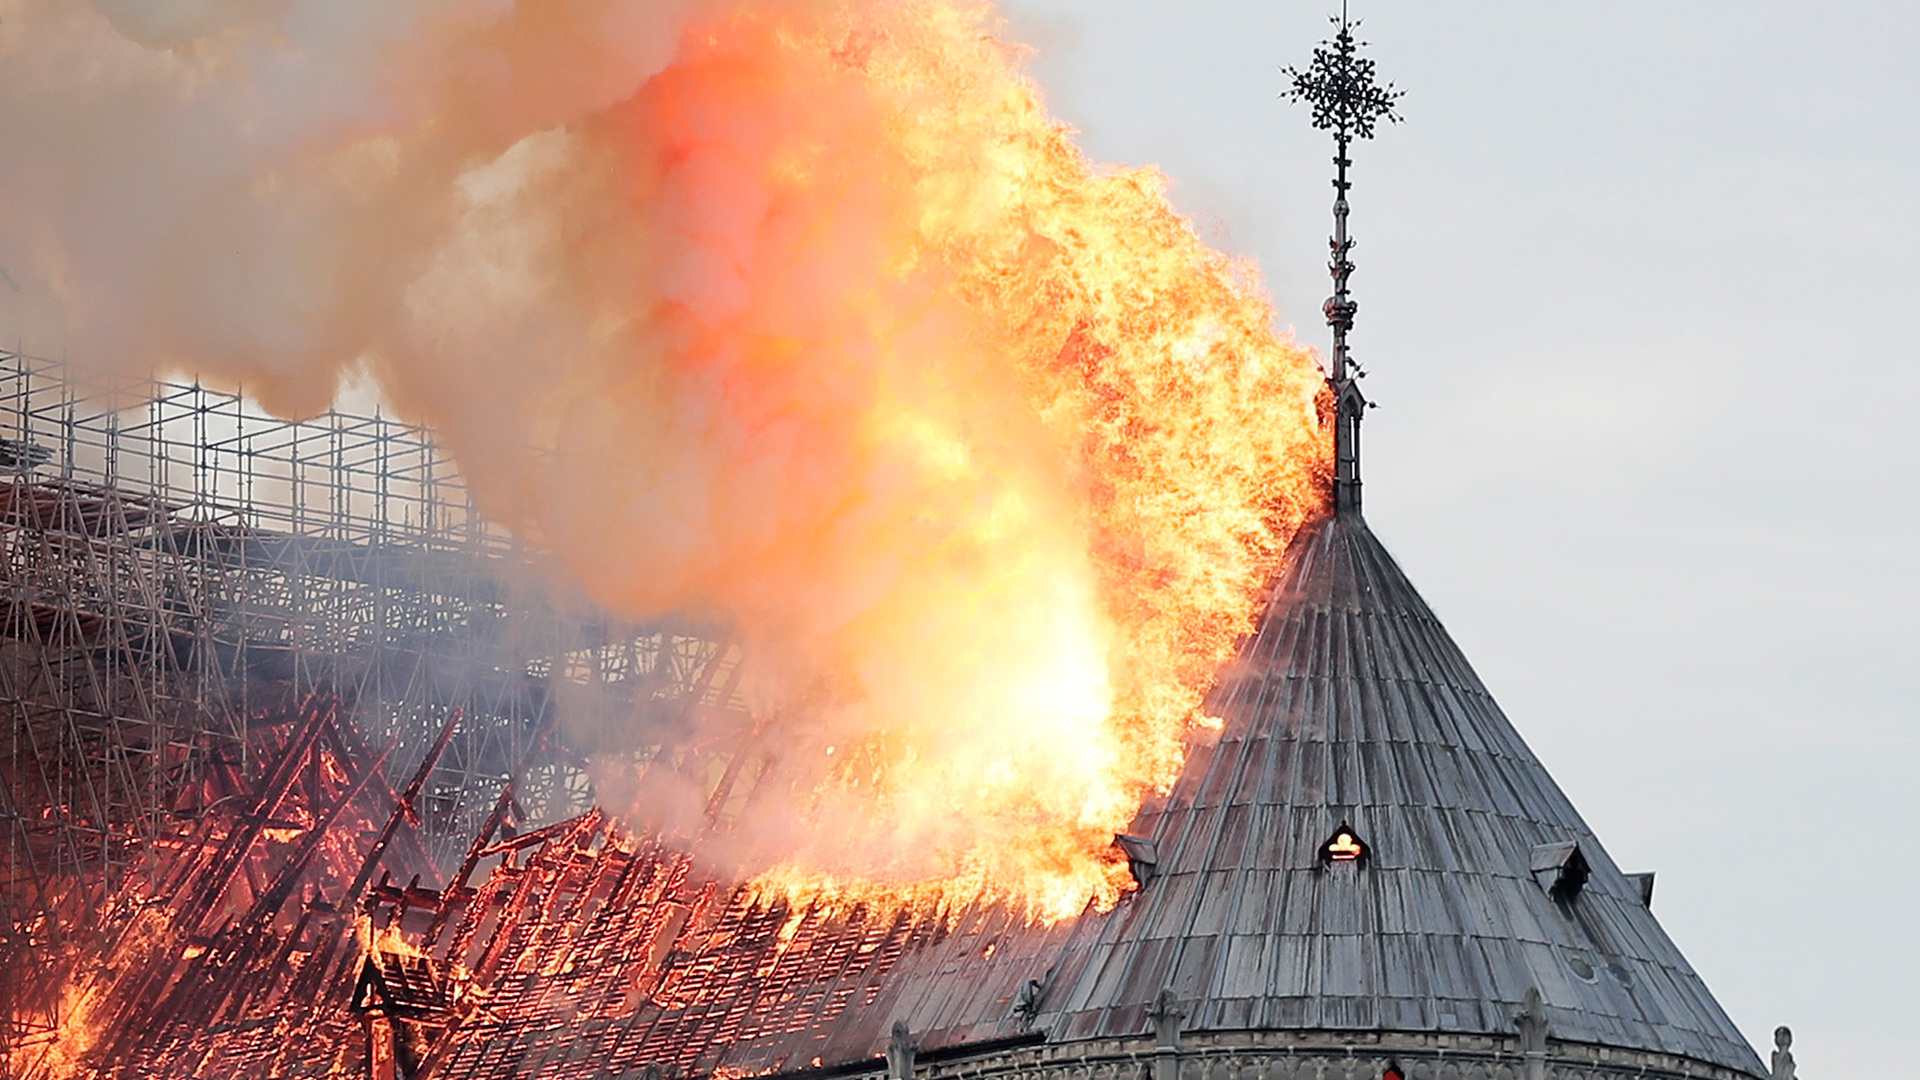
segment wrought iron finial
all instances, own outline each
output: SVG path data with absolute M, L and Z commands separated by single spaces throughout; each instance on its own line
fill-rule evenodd
M 1312 107 L 1314 128 L 1331 132 L 1341 144 L 1372 138 L 1378 122 L 1399 123 L 1396 104 L 1405 93 L 1390 82 L 1383 85 L 1376 82 L 1376 62 L 1359 54 L 1367 44 L 1353 35 L 1360 23 L 1349 20 L 1344 2 L 1340 16 L 1331 20 L 1337 28 L 1336 36 L 1316 47 L 1312 61 L 1305 70 L 1289 67 L 1282 70 L 1292 82 L 1283 95 L 1295 102 L 1306 102 Z
M 1334 229 L 1330 242 L 1333 294 L 1322 307 L 1335 338 L 1329 380 L 1336 403 L 1335 503 L 1338 513 L 1360 512 L 1359 424 L 1368 403 L 1356 382 L 1365 372 L 1352 362 L 1346 339 L 1359 307 L 1349 296 L 1348 281 L 1355 267 L 1349 256 L 1355 242 L 1347 235 L 1349 147 L 1353 141 L 1373 138 L 1377 124 L 1401 121 L 1395 106 L 1404 93 L 1391 83 L 1377 83 L 1375 62 L 1359 54 L 1366 43 L 1354 38 L 1358 23 L 1350 20 L 1343 0 L 1341 14 L 1333 20 L 1338 33 L 1315 49 L 1312 61 L 1305 69 L 1283 68 L 1291 84 L 1282 96 L 1311 106 L 1314 128 L 1332 132 L 1336 143 Z

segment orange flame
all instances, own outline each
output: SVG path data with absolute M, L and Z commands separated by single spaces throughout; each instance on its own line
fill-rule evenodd
M 370 956 L 377 952 L 414 957 L 425 957 L 425 953 L 402 934 L 397 926 L 392 925 L 376 928 L 370 918 L 363 914 L 356 917 L 355 932 L 362 956 Z
M 709 19 L 687 32 L 676 59 L 634 98 L 581 128 L 568 154 L 620 179 L 623 209 L 565 237 L 575 256 L 627 293 L 598 301 L 618 311 L 556 410 L 555 443 L 576 458 L 611 463 L 586 477 L 548 474 L 521 498 L 534 530 L 610 605 L 634 612 L 717 605 L 735 617 L 756 666 L 759 699 L 782 706 L 782 773 L 798 797 L 742 825 L 780 858 L 759 884 L 797 899 L 866 896 L 928 905 L 987 894 L 1017 900 L 1046 919 L 1113 902 L 1127 885 L 1125 862 L 1109 846 L 1148 794 L 1172 782 L 1210 679 L 1251 624 L 1260 587 L 1294 529 L 1322 506 L 1329 444 L 1315 412 L 1323 381 L 1311 355 L 1280 336 L 1253 269 L 1209 249 L 1171 205 L 1157 171 L 1093 167 L 1044 107 L 983 5 L 917 2 L 759 7 Z
M 82 1076 L 88 1068 L 89 1059 L 98 1035 L 98 1018 L 94 1015 L 99 1006 L 99 986 L 91 980 L 68 983 L 62 990 L 61 1001 L 56 1010 L 57 1024 L 52 1041 L 45 1049 L 45 1056 L 38 1064 L 44 1075 L 56 1077 Z

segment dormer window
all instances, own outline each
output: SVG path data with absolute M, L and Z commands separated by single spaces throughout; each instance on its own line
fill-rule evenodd
M 1130 872 L 1137 885 L 1143 887 L 1156 877 L 1158 860 L 1157 845 L 1152 839 L 1124 834 L 1115 834 L 1115 843 L 1127 858 Z
M 1321 848 L 1320 855 L 1323 861 L 1337 863 L 1362 863 L 1368 855 L 1368 846 L 1349 825 L 1343 822 Z
M 1587 882 L 1591 872 L 1590 867 L 1575 840 L 1533 846 L 1531 850 L 1530 868 L 1535 881 L 1556 900 L 1566 902 L 1575 898 Z

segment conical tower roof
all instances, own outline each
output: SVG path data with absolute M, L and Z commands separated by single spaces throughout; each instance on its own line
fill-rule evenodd
M 1148 883 L 1061 958 L 1072 976 L 1039 1019 L 1054 1040 L 1138 1033 L 1162 989 L 1170 991 L 1191 1029 L 1511 1033 L 1529 988 L 1538 988 L 1553 1039 L 1666 1053 L 1765 1076 L 1753 1051 L 1655 920 L 1637 880 L 1624 876 L 1501 711 L 1443 627 L 1357 512 L 1328 517 L 1298 534 L 1259 626 L 1213 693 L 1212 708 L 1225 724 L 1216 743 L 1196 750 L 1168 798 L 1144 810 L 1135 828 L 1157 860 Z M 1576 891 L 1551 892 L 1572 843 L 1591 873 Z M 1364 858 L 1339 862 L 1322 850 L 1344 825 L 1365 848 Z

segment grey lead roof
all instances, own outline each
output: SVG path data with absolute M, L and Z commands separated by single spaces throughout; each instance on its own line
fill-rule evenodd
M 1144 1029 L 1147 1007 L 1162 985 L 1173 989 L 1192 1027 L 1507 1032 L 1529 986 L 1539 987 L 1557 1039 L 1668 1052 L 1765 1075 L 1756 1055 L 1640 900 L 1639 884 L 1625 878 L 1497 706 L 1447 633 L 1360 516 L 1325 519 L 1297 537 L 1263 622 L 1215 689 L 1210 706 L 1226 723 L 1217 744 L 1196 750 L 1166 802 L 1145 810 L 1130 832 L 1156 842 L 1159 874 L 1104 921 L 1074 982 L 1039 1020 L 1056 1040 Z M 1531 872 L 1535 846 L 1576 841 L 1592 876 L 1570 902 L 1555 901 Z M 1323 862 L 1319 850 L 1346 823 L 1370 849 L 1361 864 Z

